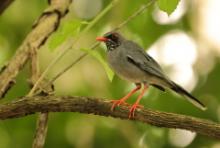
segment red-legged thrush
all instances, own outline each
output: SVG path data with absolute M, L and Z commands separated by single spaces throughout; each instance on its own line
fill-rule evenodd
M 163 91 L 168 88 L 172 90 L 181 95 L 185 96 L 186 99 L 197 107 L 203 110 L 206 109 L 205 105 L 180 86 L 171 80 L 166 76 L 161 68 L 157 62 L 150 56 L 146 53 L 144 49 L 134 42 L 126 39 L 123 36 L 116 32 L 108 32 L 102 37 L 97 37 L 96 40 L 101 41 L 105 43 L 107 47 L 107 60 L 110 66 L 114 71 L 120 77 L 136 84 L 136 88 L 134 89 L 125 96 L 119 100 L 113 100 L 112 110 L 117 106 L 124 103 L 130 96 L 138 90 L 141 89 L 141 86 L 143 83 L 144 87 L 135 103 L 131 106 L 130 111 L 129 118 L 134 117 L 134 113 L 137 107 L 140 107 L 139 102 L 143 96 L 149 85 L 153 86 Z

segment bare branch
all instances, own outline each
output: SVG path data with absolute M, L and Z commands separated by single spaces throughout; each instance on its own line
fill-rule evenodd
M 34 139 L 32 146 L 32 148 L 43 148 L 44 146 L 47 134 L 48 124 L 48 117 L 49 113 L 41 113 L 38 118 L 37 120 L 37 124 L 36 131 Z
M 72 0 L 61 0 L 63 1 L 57 0 L 53 0 L 50 5 L 39 18 L 33 26 L 32 31 L 28 34 L 26 38 L 18 49 L 14 56 L 10 61 L 6 68 L 1 72 L 0 79 L 0 98 L 2 98 L 7 91 L 9 89 L 18 73 L 23 67 L 26 63 L 30 56 L 30 52 L 33 48 L 35 49 L 39 49 L 45 42 L 50 35 L 56 30 L 60 23 L 60 19 L 65 16 L 65 15 L 68 11 L 68 6 L 70 5 L 71 1 Z
M 110 109 L 111 105 L 110 101 L 104 99 L 100 99 L 89 97 L 71 97 L 65 96 L 67 97 L 53 96 L 35 96 L 33 97 L 24 97 L 16 101 L 6 104 L 0 106 L 0 119 L 2 120 L 12 118 L 16 118 L 25 116 L 39 112 L 77 112 L 105 116 L 109 116 L 117 118 L 126 119 L 128 120 L 129 106 L 123 106 L 116 109 L 113 113 Z M 214 138 L 220 139 L 220 124 L 215 123 L 210 121 L 189 116 L 177 114 L 158 111 L 154 111 L 150 109 L 138 109 L 135 114 L 134 120 L 149 124 L 160 127 L 185 129 L 196 132 L 199 134 L 207 136 Z
M 39 71 L 39 65 L 38 60 L 37 49 L 32 49 L 30 53 L 31 61 L 31 80 L 32 86 L 38 78 L 40 74 Z
M 74 61 L 72 63 L 66 67 L 56 75 L 47 83 L 42 87 L 45 88 L 52 84 L 53 84 L 53 82 L 66 72 L 72 67 L 85 57 L 89 54 L 88 53 L 84 53 L 81 55 Z M 91 47 L 92 51 L 93 50 L 100 44 L 96 42 L 95 42 Z M 37 90 L 35 94 L 37 94 L 40 92 L 38 91 Z

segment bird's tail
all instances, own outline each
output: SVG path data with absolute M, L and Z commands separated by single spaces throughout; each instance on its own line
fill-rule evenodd
M 181 95 L 185 96 L 186 99 L 194 105 L 200 109 L 204 111 L 205 110 L 207 109 L 206 106 L 197 99 L 184 89 L 180 86 L 175 83 L 176 82 L 170 81 L 169 84 L 170 84 L 170 88 L 176 92 L 177 93 Z

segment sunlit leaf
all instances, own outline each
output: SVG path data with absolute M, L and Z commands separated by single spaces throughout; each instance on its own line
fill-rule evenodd
M 114 77 L 114 73 L 110 68 L 106 62 L 101 55 L 102 54 L 98 54 L 100 53 L 94 50 L 82 48 L 81 50 L 88 53 L 90 55 L 94 57 L 101 63 L 105 70 L 108 77 L 111 82 L 113 78 Z
M 65 22 L 62 24 L 61 25 L 57 31 L 51 36 L 48 42 L 48 46 L 51 51 L 52 51 L 57 47 L 63 43 L 68 37 L 73 37 L 77 34 L 79 33 L 81 25 L 82 25 L 81 21 L 77 20 L 72 20 Z
M 179 0 L 158 0 L 158 5 L 160 9 L 160 10 L 164 11 L 169 15 L 175 10 L 179 2 Z

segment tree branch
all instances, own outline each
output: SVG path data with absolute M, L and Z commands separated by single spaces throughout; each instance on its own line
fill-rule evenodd
M 100 99 L 89 97 L 76 97 L 78 96 L 73 97 L 49 96 L 35 96 L 31 97 L 24 97 L 16 101 L 11 102 L 0 106 L 0 119 L 2 120 L 12 118 L 16 118 L 25 116 L 39 112 L 75 112 L 86 113 L 104 116 L 109 116 L 117 118 L 128 119 L 129 106 L 122 106 L 118 108 L 113 112 L 110 109 L 111 105 L 112 105 L 110 101 L 104 99 Z M 131 120 L 139 121 L 145 123 L 160 127 L 185 129 L 192 131 L 202 135 L 208 136 L 214 138 L 220 139 L 220 124 L 215 123 L 210 121 L 189 116 L 177 114 L 158 111 L 154 111 L 150 109 L 138 109 L 135 113 L 135 118 Z
M 48 117 L 49 113 L 41 113 L 38 117 L 37 121 L 37 125 L 35 135 L 34 140 L 32 144 L 32 148 L 43 148 L 44 146 L 47 134 L 48 124 Z
M 56 30 L 60 23 L 61 18 L 63 18 L 68 11 L 68 8 L 71 2 L 71 0 L 61 0 L 63 1 L 57 0 L 53 0 L 48 8 L 46 9 L 33 26 L 32 31 L 28 34 L 26 38 L 18 49 L 14 56 L 10 61 L 6 68 L 1 72 L 0 79 L 0 98 L 2 98 L 10 88 L 14 82 L 14 79 L 26 63 L 30 56 L 30 53 L 32 49 L 39 49 L 45 42 L 52 33 Z

